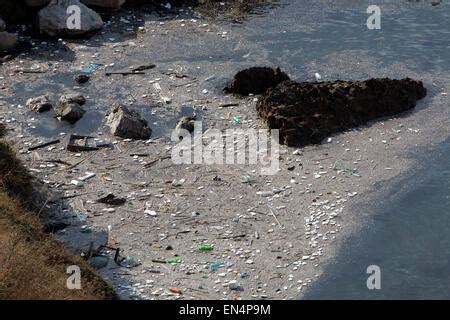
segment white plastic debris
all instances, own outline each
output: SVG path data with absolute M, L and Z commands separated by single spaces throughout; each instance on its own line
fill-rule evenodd
M 77 180 L 71 180 L 70 184 L 75 185 L 77 187 L 83 187 L 84 185 L 85 184 L 81 181 Z
M 172 186 L 177 187 L 181 186 L 185 183 L 185 179 L 183 178 L 178 180 L 174 179 L 172 182 Z
M 148 209 L 147 208 L 144 212 L 145 214 L 150 216 L 154 217 L 158 216 L 158 213 L 156 211 Z
M 263 197 L 269 197 L 274 195 L 274 192 L 270 191 L 260 191 L 256 192 L 257 195 Z
M 80 177 L 78 180 L 82 181 L 86 181 L 86 180 L 90 179 L 96 175 L 95 173 L 91 172 L 86 172 L 84 176 Z

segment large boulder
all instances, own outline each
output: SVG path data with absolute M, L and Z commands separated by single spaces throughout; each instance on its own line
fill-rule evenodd
M 102 28 L 103 22 L 100 16 L 93 10 L 83 4 L 78 0 L 52 0 L 52 2 L 46 7 L 39 11 L 38 16 L 38 21 L 39 29 L 41 34 L 53 37 L 56 36 L 74 36 L 83 34 L 98 30 Z M 68 20 L 70 16 L 67 12 L 68 7 L 73 5 L 80 7 L 80 28 L 72 28 Z
M 115 103 L 111 108 L 107 117 L 107 123 L 111 129 L 111 134 L 124 138 L 135 139 L 146 139 L 150 138 L 152 130 L 148 126 L 148 122 L 140 116 L 140 114 L 123 106 L 119 103 Z
M 28 99 L 26 102 L 26 106 L 31 110 L 37 112 L 42 112 L 50 110 L 52 107 L 52 105 L 49 99 L 46 95 L 42 95 L 37 97 Z
M 344 81 L 305 83 L 299 83 L 292 81 L 286 81 L 267 91 L 259 100 L 256 106 L 259 116 L 263 118 L 270 129 L 279 129 L 280 143 L 298 147 L 319 143 L 326 137 L 333 133 L 361 125 L 367 122 L 381 117 L 392 116 L 415 107 L 417 100 L 426 96 L 427 92 L 421 81 L 417 81 L 407 78 L 400 80 L 393 80 L 386 78 L 379 78 L 353 82 Z
M 266 67 L 254 67 L 242 70 L 237 73 L 234 78 L 224 89 L 225 92 L 230 93 L 236 93 L 241 95 L 256 94 L 260 94 L 264 93 L 267 89 L 271 88 L 284 81 L 289 80 L 289 76 L 285 73 L 281 71 L 279 67 L 274 68 Z

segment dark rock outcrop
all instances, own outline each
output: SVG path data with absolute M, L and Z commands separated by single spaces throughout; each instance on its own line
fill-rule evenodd
M 330 134 L 358 126 L 372 120 L 382 117 L 395 115 L 415 107 L 417 100 L 426 96 L 427 92 L 421 81 L 417 81 L 407 78 L 400 80 L 393 80 L 386 78 L 380 78 L 354 82 L 343 81 L 312 83 L 299 83 L 292 81 L 286 81 L 267 91 L 260 99 L 257 104 L 258 115 L 263 118 L 270 129 L 280 129 L 280 144 L 299 147 L 311 144 L 317 144 Z
M 266 67 L 253 67 L 251 68 L 242 70 L 237 73 L 234 78 L 224 89 L 225 92 L 230 93 L 236 93 L 241 95 L 256 94 L 260 94 L 264 93 L 267 89 L 271 88 L 284 81 L 290 80 L 287 74 L 281 71 L 279 67 L 274 68 Z

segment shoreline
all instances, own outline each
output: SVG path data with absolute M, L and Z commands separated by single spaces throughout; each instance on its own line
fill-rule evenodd
M 413 148 L 414 163 L 408 167 L 404 173 L 389 180 L 383 190 L 379 190 L 370 195 L 364 195 L 350 207 L 350 211 L 364 211 L 369 212 L 362 223 L 358 223 L 357 227 L 342 238 L 336 246 L 336 257 L 330 264 L 323 266 L 327 271 L 326 275 L 304 293 L 303 299 L 334 299 L 340 297 L 344 299 L 355 299 L 356 295 L 361 299 L 408 299 L 415 298 L 413 293 L 408 293 L 408 285 L 414 285 L 408 275 L 413 278 L 418 276 L 414 273 L 428 266 L 424 262 L 420 265 L 406 263 L 407 258 L 393 255 L 384 255 L 384 249 L 390 251 L 391 247 L 373 244 L 379 234 L 381 243 L 388 236 L 393 234 L 386 233 L 383 229 L 389 226 L 392 232 L 397 231 L 399 237 L 405 237 L 402 233 L 403 229 L 408 230 L 418 223 L 418 218 L 412 214 L 411 221 L 404 221 L 404 226 L 399 226 L 398 210 L 405 210 L 405 199 L 409 198 L 412 202 L 411 193 L 417 193 L 417 189 L 424 189 L 423 184 L 429 183 L 430 179 L 435 179 L 436 170 L 442 170 L 445 159 L 441 153 L 449 153 L 443 148 L 448 147 L 450 139 L 446 139 L 430 149 L 425 146 Z M 374 291 L 371 295 L 369 289 L 364 295 L 362 292 L 366 279 L 369 275 L 364 268 L 359 270 L 358 267 L 364 267 L 362 259 L 380 263 L 382 277 L 384 284 L 380 292 Z M 418 257 L 425 254 L 419 250 L 427 249 L 433 251 L 429 239 L 427 247 L 419 245 L 426 240 L 421 238 L 417 245 L 410 244 L 413 249 L 417 246 Z M 425 286 L 421 289 L 427 289 L 430 296 L 422 296 L 426 299 L 443 298 L 443 291 L 434 292 Z M 402 277 L 402 283 L 399 279 L 394 285 L 390 282 L 393 277 L 389 272 L 393 272 Z M 356 271 L 353 279 L 348 278 L 348 267 Z M 335 284 L 331 290 L 331 294 L 324 294 L 331 281 Z M 417 232 L 416 237 L 423 237 L 424 235 Z M 410 206 L 407 210 L 412 210 L 414 215 L 414 207 Z M 430 276 L 428 281 L 437 280 Z M 356 246 L 354 241 L 362 243 Z M 400 244 L 391 244 L 394 248 Z M 444 258 L 445 252 L 440 251 Z M 411 248 L 403 248 L 410 251 Z M 367 252 L 366 256 L 361 252 Z M 432 162 L 430 166 L 426 163 Z M 438 229 L 433 232 L 440 232 Z M 445 219 L 441 222 L 445 224 Z M 371 253 L 376 248 L 376 252 Z M 439 275 L 435 276 L 439 279 Z

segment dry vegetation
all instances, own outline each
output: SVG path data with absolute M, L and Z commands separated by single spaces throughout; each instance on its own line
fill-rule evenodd
M 6 143 L 0 141 L 0 299 L 114 299 L 115 295 L 112 289 L 79 257 L 72 255 L 62 243 L 56 241 L 53 236 L 44 232 L 42 224 L 36 214 L 32 212 L 27 201 L 31 195 L 30 176 Z M 70 265 L 80 265 L 82 276 L 82 290 L 69 290 L 66 286 L 67 277 L 66 268 Z M 4 135 L 5 129 L 0 123 L 0 137 Z

